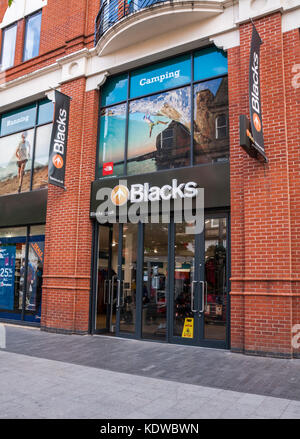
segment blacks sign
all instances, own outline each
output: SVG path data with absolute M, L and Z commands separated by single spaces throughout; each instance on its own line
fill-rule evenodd
M 50 147 L 48 178 L 49 183 L 65 189 L 65 173 L 67 149 L 68 132 L 70 101 L 70 97 L 60 92 L 55 90 L 55 110 L 53 126 Z
M 260 80 L 260 48 L 262 41 L 254 25 L 252 27 L 252 33 L 249 68 L 249 96 L 250 118 L 250 125 L 249 127 L 245 116 L 240 116 L 240 129 L 241 145 L 251 157 L 256 157 L 261 156 L 267 162 L 267 158 L 265 154 L 263 130 L 261 101 Z M 241 140 L 245 137 L 245 141 Z

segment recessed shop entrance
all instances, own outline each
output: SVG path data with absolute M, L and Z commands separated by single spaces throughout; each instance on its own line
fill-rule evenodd
M 94 284 L 94 332 L 115 334 L 118 336 L 215 347 L 229 347 L 228 333 L 229 311 L 228 290 L 229 260 L 228 213 L 205 214 L 205 226 L 203 232 L 195 235 L 187 233 L 187 224 L 170 222 L 170 224 L 157 223 L 121 224 L 97 225 L 97 251 L 98 257 L 95 266 L 97 274 Z

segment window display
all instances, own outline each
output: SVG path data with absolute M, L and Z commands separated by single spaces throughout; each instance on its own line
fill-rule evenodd
M 49 149 L 51 134 L 52 123 L 53 113 L 53 103 L 45 100 L 38 103 L 1 115 L 0 146 L 0 196 L 10 194 L 23 192 L 47 186 Z
M 108 79 L 102 88 L 101 97 L 99 155 L 99 178 L 117 176 L 135 175 L 169 169 L 225 161 L 229 160 L 228 110 L 227 61 L 226 54 L 213 46 L 193 53 L 189 53 L 123 74 Z
M 25 227 L 0 229 L 0 318 L 39 322 L 41 313 L 42 281 L 43 265 L 44 243 L 44 226 L 34 226 L 30 227 Z
M 190 149 L 191 137 L 190 110 L 191 106 L 190 91 L 190 87 L 185 87 L 176 90 L 132 101 L 129 108 L 128 150 L 127 161 L 127 174 L 132 175 L 160 170 L 186 166 L 190 165 Z

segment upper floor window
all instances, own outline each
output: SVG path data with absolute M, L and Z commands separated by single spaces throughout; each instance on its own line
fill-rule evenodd
M 39 55 L 40 37 L 42 12 L 41 11 L 37 13 L 26 18 L 26 24 L 24 44 L 23 61 L 26 61 L 30 59 Z
M 15 52 L 16 40 L 17 28 L 17 24 L 11 25 L 13 26 L 8 27 L 2 31 L 2 40 L 1 63 L 1 69 L 2 71 L 7 69 L 13 66 L 14 64 Z
M 215 121 L 216 129 L 216 139 L 222 139 L 227 137 L 227 117 L 225 114 L 221 114 L 217 116 Z

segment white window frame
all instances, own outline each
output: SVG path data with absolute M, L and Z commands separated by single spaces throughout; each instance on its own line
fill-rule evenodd
M 220 113 L 222 114 L 218 114 L 215 119 L 215 133 L 216 139 L 222 139 L 227 137 L 228 133 L 228 118 L 226 114 L 227 113 Z M 219 130 L 223 128 L 227 129 L 226 130 L 226 135 L 221 137 L 219 135 Z M 225 116 L 225 124 L 223 125 L 219 125 L 218 122 L 219 121 L 221 117 Z

